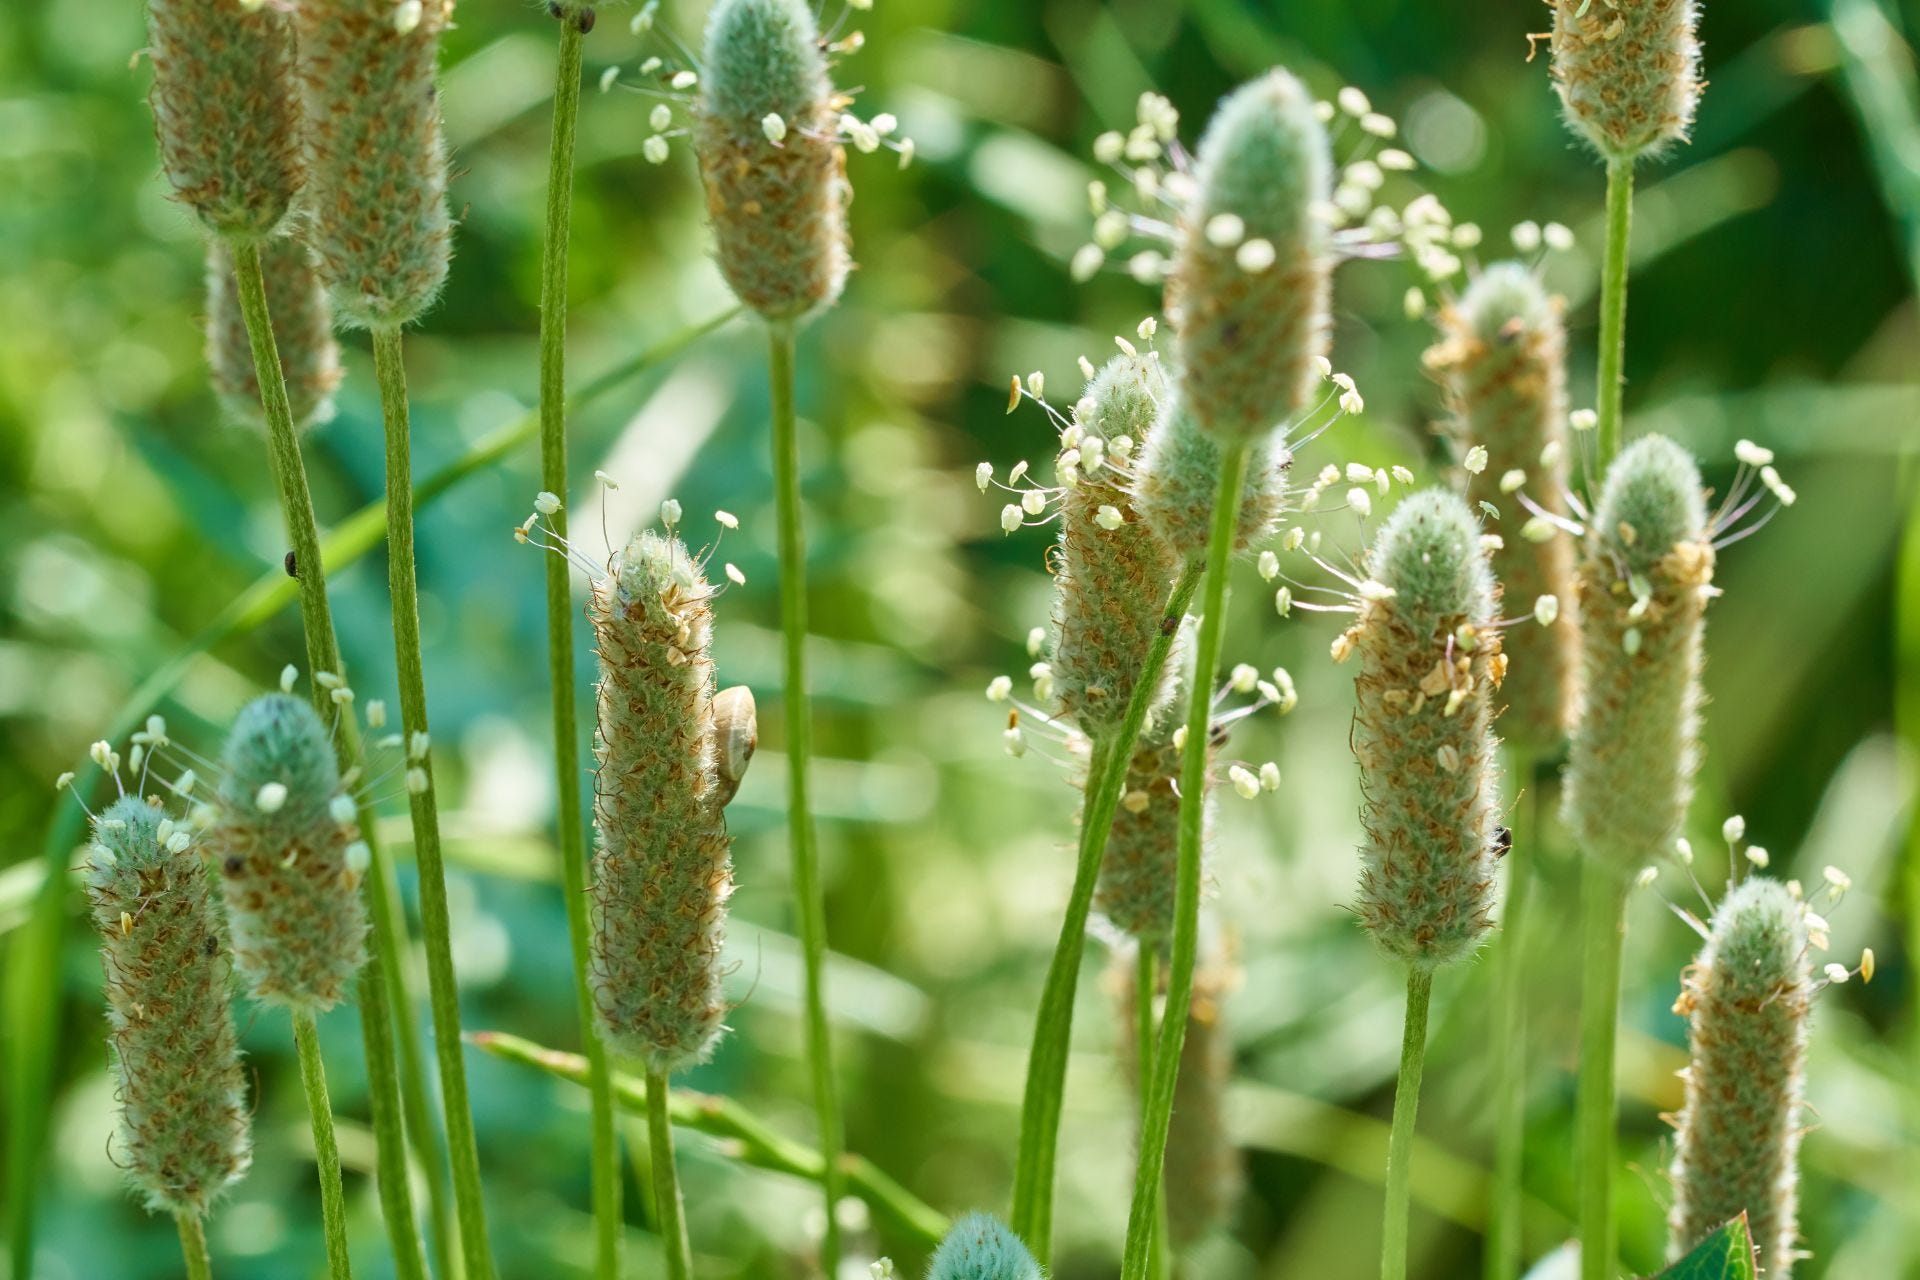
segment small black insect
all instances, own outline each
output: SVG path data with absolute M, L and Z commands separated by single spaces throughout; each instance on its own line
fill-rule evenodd
M 1508 854 L 1512 847 L 1512 830 L 1504 825 L 1495 830 L 1493 845 L 1493 853 L 1496 858 L 1502 858 Z
M 237 854 L 226 857 L 223 863 L 224 873 L 229 876 L 237 876 L 244 868 L 244 860 Z
M 563 6 L 556 0 L 550 0 L 547 8 L 549 15 L 557 20 L 562 17 L 564 13 Z
M 210 934 L 205 939 L 203 945 L 204 954 L 208 957 L 212 957 L 218 954 L 219 948 L 219 942 L 217 936 Z
M 588 6 L 582 8 L 579 12 L 576 19 L 579 32 L 584 35 L 592 31 L 596 22 L 596 13 L 592 7 Z
M 290 549 L 286 552 L 283 563 L 285 571 L 288 577 L 298 579 L 296 551 Z

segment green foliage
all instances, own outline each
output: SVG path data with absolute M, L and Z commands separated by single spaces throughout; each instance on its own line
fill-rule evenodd
M 275 340 L 295 425 L 301 428 L 332 415 L 331 397 L 343 377 L 326 292 L 315 272 L 309 248 L 297 233 L 268 239 L 260 247 L 262 271 Z M 211 383 L 225 410 L 236 421 L 265 432 L 265 422 L 258 380 L 228 250 L 218 238 L 209 241 L 207 267 L 206 353 Z
M 1646 152 L 1656 152 L 1688 136 L 1701 93 L 1700 50 L 1695 32 L 1698 0 L 1628 0 L 1624 3 L 1592 3 L 1588 0 L 1555 0 L 1552 71 L 1567 124 L 1606 158 L 1632 159 Z
M 1654 1280 L 1754 1280 L 1761 1274 L 1771 1277 L 1773 1273 L 1760 1271 L 1754 1246 L 1750 1237 L 1747 1219 L 1744 1213 L 1714 1231 L 1687 1255 L 1662 1272 Z
M 1044 1280 L 1042 1271 L 1022 1242 L 998 1220 L 989 1214 L 975 1212 L 958 1219 L 935 1254 L 928 1272 L 928 1280 Z
M 201 1216 L 220 1192 L 243 1175 L 251 1160 L 250 1116 L 230 1000 L 230 962 L 214 893 L 189 828 L 140 795 L 125 795 L 103 811 L 95 822 L 85 870 L 88 900 L 100 937 L 120 1120 L 118 1154 L 129 1179 L 153 1211 Z

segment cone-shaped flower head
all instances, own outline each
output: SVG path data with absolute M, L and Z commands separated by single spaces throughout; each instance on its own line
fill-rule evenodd
M 1703 85 L 1699 78 L 1700 52 L 1695 30 L 1699 7 L 1694 0 L 1553 0 L 1554 16 L 1552 74 L 1568 124 L 1604 157 L 1628 159 L 1687 138 Z
M 1509 614 L 1533 613 L 1545 623 L 1525 623 L 1503 632 L 1511 667 L 1501 692 L 1507 709 L 1499 724 L 1506 738 L 1535 753 L 1555 752 L 1566 732 L 1575 704 L 1578 636 L 1574 605 L 1574 546 L 1571 537 L 1547 520 L 1529 520 L 1520 494 L 1552 514 L 1565 516 L 1568 479 L 1564 307 L 1522 263 L 1502 262 L 1485 269 L 1439 317 L 1441 340 L 1426 352 L 1426 365 L 1441 379 L 1452 414 L 1450 430 L 1461 455 L 1477 445 L 1488 454 L 1483 470 L 1466 474 L 1465 495 L 1471 504 L 1490 503 L 1501 513 L 1504 545 L 1489 554 Z
M 795 319 L 832 304 L 839 295 L 848 266 L 845 208 L 847 197 L 844 151 L 838 139 L 840 103 L 831 84 L 811 4 L 805 0 L 718 0 L 707 26 L 703 87 L 697 113 L 696 144 L 722 273 L 741 302 L 768 319 Z
M 1667 850 L 1682 828 L 1698 760 L 1697 736 L 1704 613 L 1715 564 L 1698 470 L 1690 455 L 1668 439 L 1649 435 L 1625 448 L 1608 471 L 1579 566 L 1583 707 L 1570 750 L 1564 802 L 1568 823 L 1590 853 L 1608 860 L 1623 877 Z
M 308 701 L 277 692 L 250 701 L 238 714 L 223 751 L 219 815 L 206 841 L 222 886 L 237 965 L 252 997 L 265 1003 L 323 1012 L 343 1000 L 366 958 L 366 918 L 358 887 L 370 851 L 359 840 L 352 798 L 343 791 L 330 733 Z
M 445 198 L 447 173 L 435 76 L 439 37 L 451 20 L 452 0 L 301 0 L 295 8 L 309 171 L 310 244 L 341 319 L 364 328 L 396 327 L 412 321 L 434 301 L 448 272 L 452 232 Z
M 1451 493 L 1427 489 L 1403 500 L 1380 530 L 1367 561 L 1371 578 L 1360 591 L 1359 620 L 1347 636 L 1360 656 L 1353 740 L 1361 771 L 1365 841 L 1358 902 L 1361 919 L 1386 951 L 1416 967 L 1429 969 L 1469 955 L 1489 928 L 1495 876 L 1499 794 L 1492 711 L 1506 663 L 1495 621 L 1495 589 L 1481 544 L 1481 526 L 1463 500 Z
M 658 1070 L 671 1070 L 704 1059 L 720 1036 L 726 1008 L 721 989 L 724 906 L 732 890 L 730 843 L 722 811 L 727 793 L 717 769 L 710 603 L 713 592 L 682 542 L 645 530 L 628 545 L 595 588 L 590 608 L 599 657 L 595 878 L 590 980 L 601 1024 L 616 1050 L 645 1058 Z
M 1044 1280 L 1043 1272 L 1022 1241 L 996 1218 L 984 1213 L 974 1212 L 965 1215 L 954 1223 L 933 1257 L 927 1280 Z
M 222 234 L 257 237 L 271 233 L 287 213 L 302 184 L 299 102 L 294 82 L 294 25 L 285 5 L 246 5 L 239 0 L 149 0 L 149 55 L 155 70 L 150 98 L 163 166 L 176 197 L 192 207 L 209 229 Z
M 1328 198 L 1332 163 L 1327 136 L 1304 85 L 1277 68 L 1233 93 L 1219 106 L 1198 146 L 1194 194 L 1182 216 L 1167 294 L 1188 401 L 1200 428 L 1220 440 L 1257 439 L 1306 408 L 1319 380 L 1314 358 L 1326 354 L 1331 268 L 1330 228 L 1317 211 Z
M 1136 466 L 1133 496 L 1134 507 L 1183 563 L 1204 562 L 1220 475 L 1221 448 L 1202 428 L 1186 404 L 1184 383 L 1170 387 L 1162 397 L 1161 413 Z M 1235 551 L 1242 552 L 1268 537 L 1278 526 L 1285 508 L 1287 479 L 1293 457 L 1283 444 L 1256 443 L 1242 490 L 1241 509 L 1235 535 Z
M 1797 1154 L 1802 1128 L 1802 1090 L 1810 995 L 1806 906 L 1777 881 L 1752 877 L 1728 894 L 1712 918 L 1708 943 L 1685 975 L 1676 1010 L 1688 1017 L 1691 1057 L 1671 1169 L 1674 1199 L 1669 1221 L 1669 1252 L 1675 1260 L 1731 1218 L 1745 1211 L 1767 1280 L 1788 1280 L 1797 1254 Z
M 339 384 L 341 371 L 326 292 L 316 273 L 305 241 L 295 236 L 281 236 L 261 243 L 262 273 L 276 344 L 295 425 L 300 428 L 331 414 L 331 394 Z M 252 351 L 226 245 L 218 239 L 209 242 L 207 269 L 207 354 L 213 387 L 224 409 L 237 422 L 264 429 L 265 419 Z
M 121 1124 L 114 1155 L 151 1210 L 199 1216 L 221 1190 L 242 1176 L 251 1161 L 250 1120 L 230 999 L 230 961 L 212 884 L 188 828 L 139 796 L 123 796 L 96 819 L 86 867 L 87 894 L 101 938 L 109 1023 Z
M 1060 542 L 1056 565 L 1051 671 L 1061 711 L 1092 737 L 1118 729 L 1159 626 L 1176 563 L 1170 551 L 1132 506 L 1121 471 L 1103 462 L 1076 468 L 1077 480 L 1066 488 L 1060 508 Z M 1158 408 L 1151 362 L 1140 357 L 1116 356 L 1093 378 L 1082 405 L 1075 455 L 1083 459 L 1105 457 L 1105 442 L 1123 438 L 1138 442 L 1147 438 Z

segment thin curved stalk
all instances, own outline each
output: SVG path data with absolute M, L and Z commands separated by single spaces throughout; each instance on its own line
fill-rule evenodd
M 1157 981 L 1155 949 L 1142 941 L 1136 942 L 1135 1010 L 1136 1021 L 1135 1036 L 1139 1095 L 1143 1120 L 1152 1077 L 1152 1055 L 1155 1025 L 1153 1005 Z M 1162 1280 L 1169 1274 L 1170 1262 L 1166 1192 L 1163 1178 L 1159 1189 L 1149 1280 Z
M 293 1031 L 302 1080 L 307 1099 L 321 1193 L 323 1229 L 330 1280 L 350 1280 L 351 1270 L 346 1230 L 346 1214 L 339 1156 L 324 1065 L 319 1048 L 317 1027 L 311 1010 L 292 1010 Z
M 212 1280 L 212 1268 L 202 1219 L 196 1214 L 179 1213 L 176 1218 L 186 1272 L 187 1280 Z
M 588 886 L 576 701 L 571 586 L 568 561 L 557 554 L 546 559 L 546 596 L 559 841 L 581 1037 L 590 1075 L 590 1164 L 598 1280 L 619 1280 L 622 1238 L 619 1152 L 606 1051 L 595 1026 L 593 1000 L 588 980 L 590 931 L 587 903 Z M 565 366 L 568 260 L 574 147 L 580 95 L 583 35 L 578 18 L 566 13 L 560 21 L 542 272 L 540 342 L 540 444 L 542 487 L 562 500 L 547 520 L 561 539 L 566 538 L 568 514 Z
M 399 1280 L 424 1280 L 427 1271 L 412 1199 L 402 1095 L 410 1094 L 424 1110 L 425 1081 L 415 1044 L 402 1073 L 395 1049 L 394 1011 L 411 1009 L 399 960 L 407 948 L 400 910 L 391 889 L 392 869 L 378 836 L 372 798 L 363 793 L 356 802 L 358 822 L 371 856 L 366 888 L 374 922 L 369 939 L 372 954 L 358 981 L 358 1001 L 376 1146 L 377 1188 Z M 309 670 L 346 676 L 331 612 L 317 526 L 270 315 L 258 243 L 249 239 L 230 242 L 229 250 L 267 423 L 269 460 L 290 542 Z M 361 742 L 353 713 L 333 707 L 317 679 L 309 681 L 314 703 L 323 720 L 334 723 L 343 772 L 361 762 Z M 426 1157 L 422 1162 L 437 1176 L 431 1133 L 416 1128 L 413 1140 Z M 404 1038 L 414 1037 L 410 1015 L 401 1030 Z
M 1125 779 L 1126 764 L 1146 720 L 1182 618 L 1199 584 L 1202 566 L 1190 563 L 1174 585 L 1111 750 L 1096 740 L 1091 747 L 1074 881 L 1038 1008 L 1025 1081 L 1010 1223 L 1043 1267 L 1050 1263 L 1052 1211 L 1057 1145 L 1074 1004 L 1085 941 L 1085 932 L 1101 863 Z M 1151 1056 L 1151 1045 L 1141 1044 L 1143 1058 Z
M 1411 1180 L 1411 1159 L 1425 1054 L 1432 976 L 1430 969 L 1409 968 L 1401 1059 L 1396 1086 L 1389 1145 L 1382 1240 L 1381 1280 L 1402 1280 L 1406 1277 Z
M 1607 163 L 1606 225 L 1599 319 L 1597 410 L 1598 473 L 1602 475 L 1621 447 L 1623 432 L 1623 394 L 1628 265 L 1633 184 L 1632 159 L 1613 159 Z
M 1515 813 L 1515 826 L 1506 857 L 1507 886 L 1496 959 L 1497 974 L 1494 1040 L 1496 1131 L 1493 1183 L 1486 1237 L 1485 1280 L 1514 1280 L 1520 1273 L 1523 1250 L 1522 1231 L 1524 1198 L 1523 1183 L 1527 1098 L 1527 1076 L 1525 927 L 1533 886 L 1532 862 L 1536 856 L 1540 811 L 1535 765 L 1531 756 L 1516 749 L 1511 758 L 1510 775 L 1526 792 Z
M 656 1219 L 664 1253 L 668 1280 L 692 1280 L 691 1253 L 682 1196 L 677 1175 L 668 1104 L 671 1096 L 666 1072 L 649 1069 L 646 1075 L 647 1113 L 652 1179 L 655 1191 Z
M 1576 1119 L 1581 1280 L 1615 1280 L 1616 1228 L 1613 1209 L 1613 1185 L 1617 1143 L 1615 1064 L 1627 895 L 1620 881 L 1600 859 L 1587 857 L 1582 887 L 1584 917 L 1582 1015 Z
M 809 789 L 812 734 L 805 652 L 807 627 L 806 572 L 795 405 L 795 327 L 789 322 L 771 322 L 769 326 L 772 444 L 778 529 L 779 586 L 784 662 L 783 706 L 789 786 L 788 819 L 794 894 L 804 961 L 804 997 L 807 1049 L 813 1104 L 823 1158 L 822 1183 L 826 1204 L 826 1221 L 821 1254 L 821 1270 L 829 1278 L 838 1274 L 840 1242 L 837 1208 L 842 1188 L 840 1161 L 844 1138 L 833 1078 L 830 1031 L 824 992 L 826 920 Z
M 492 1280 L 495 1270 L 487 1239 L 483 1193 L 462 1053 L 456 980 L 451 956 L 450 923 L 430 751 L 414 752 L 409 746 L 409 797 L 433 1025 L 462 1254 L 469 1280 Z M 419 628 L 407 394 L 400 331 L 390 327 L 373 330 L 372 339 L 385 434 L 389 580 L 402 729 L 408 743 L 426 741 L 429 731 Z
M 1169 1124 L 1186 1030 L 1197 951 L 1201 877 L 1201 847 L 1213 688 L 1224 632 L 1228 576 L 1239 509 L 1239 498 L 1249 462 L 1250 446 L 1243 442 L 1223 446 L 1207 554 L 1206 591 L 1195 647 L 1195 661 L 1186 728 L 1187 749 L 1182 754 L 1178 863 L 1173 935 L 1168 964 L 1167 992 L 1154 1054 L 1152 1084 L 1145 1110 L 1122 1269 L 1123 1280 L 1145 1280 L 1149 1268 L 1158 1189 L 1162 1177 Z

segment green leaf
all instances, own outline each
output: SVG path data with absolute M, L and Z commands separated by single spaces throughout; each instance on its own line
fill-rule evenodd
M 1757 1259 L 1744 1212 L 1712 1234 L 1683 1259 L 1659 1275 L 1655 1280 L 1756 1280 Z

